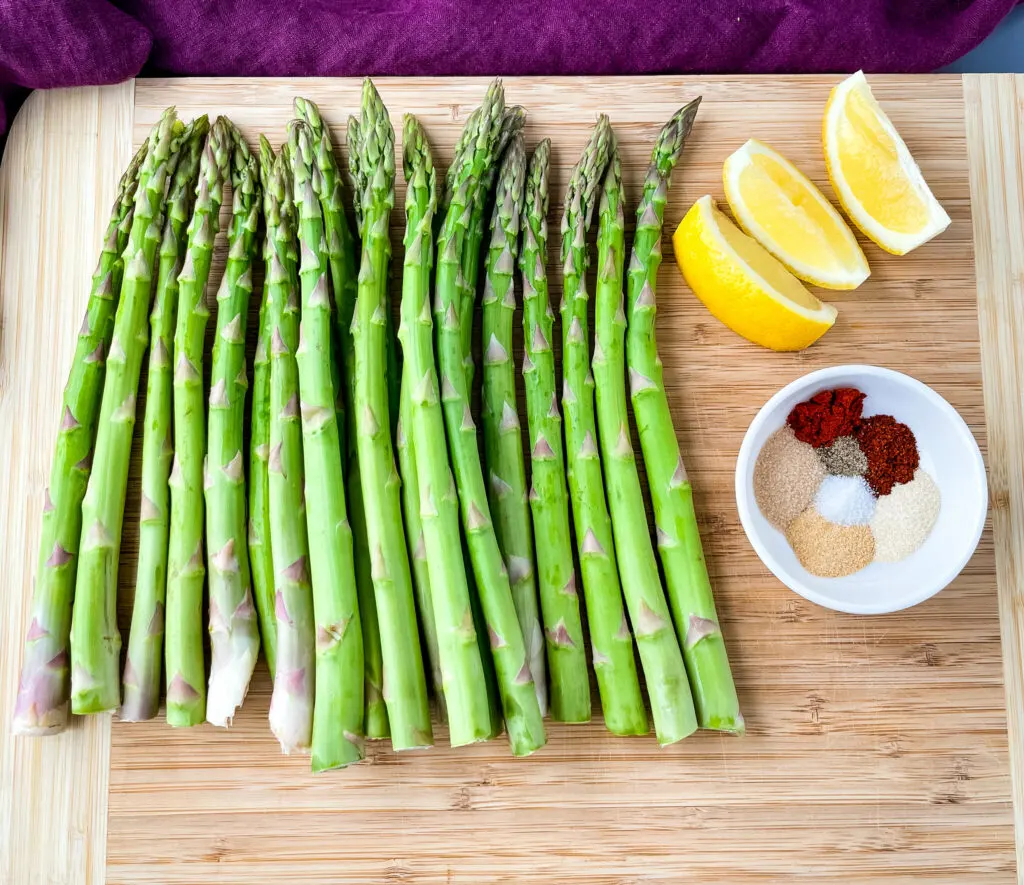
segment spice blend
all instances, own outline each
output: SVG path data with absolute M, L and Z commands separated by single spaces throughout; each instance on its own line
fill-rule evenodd
M 837 439 L 832 443 L 817 450 L 819 456 L 826 470 L 830 474 L 838 476 L 863 476 L 868 470 L 868 459 L 858 441 L 850 436 L 844 436 Z
M 942 499 L 935 481 L 920 466 L 920 456 L 913 431 L 890 414 L 864 417 L 865 393 L 849 387 L 821 391 L 792 409 L 785 425 L 769 437 L 759 453 L 754 470 L 754 496 L 764 517 L 784 534 L 804 569 L 820 577 L 845 577 L 874 562 L 894 562 L 906 558 L 921 546 L 935 527 Z
M 817 448 L 831 443 L 837 439 L 852 434 L 860 421 L 865 394 L 853 388 L 840 388 L 818 392 L 809 400 L 794 407 L 787 419 L 788 425 L 792 428 L 797 439 Z
M 763 514 L 774 527 L 785 533 L 791 522 L 813 502 L 817 490 L 826 476 L 825 469 L 811 447 L 798 441 L 790 427 L 784 425 L 766 441 L 755 464 L 753 481 L 755 497 Z
M 877 415 L 862 420 L 856 430 L 856 439 L 867 459 L 868 465 L 865 475 L 868 482 L 878 496 L 888 495 L 896 484 L 911 482 L 919 463 L 919 455 L 914 435 L 908 426 L 889 415 Z

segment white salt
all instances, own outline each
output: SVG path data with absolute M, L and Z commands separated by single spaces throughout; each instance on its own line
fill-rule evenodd
M 827 475 L 823 480 L 815 497 L 815 508 L 822 517 L 829 521 L 842 526 L 864 525 L 870 522 L 875 512 L 876 500 L 869 486 L 862 476 Z
M 871 523 L 871 528 L 876 544 L 876 561 L 895 562 L 904 559 L 920 547 L 932 530 L 939 515 L 941 500 L 939 489 L 929 474 L 919 468 L 911 482 L 895 486 L 890 494 L 879 499 Z

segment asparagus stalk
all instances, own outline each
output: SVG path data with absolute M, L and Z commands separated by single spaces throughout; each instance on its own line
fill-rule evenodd
M 120 638 L 116 617 L 117 576 L 128 469 L 140 372 L 148 337 L 146 329 L 155 259 L 161 237 L 166 184 L 176 169 L 184 128 L 171 108 L 166 111 L 151 134 L 136 196 L 130 236 L 122 257 L 124 274 L 107 361 L 91 471 L 81 510 L 81 531 L 70 639 L 72 661 L 71 686 L 72 713 L 92 713 L 116 709 L 120 703 Z M 61 427 L 71 430 L 77 418 L 66 410 Z M 53 561 L 72 562 L 61 554 Z
M 58 733 L 66 727 L 70 694 L 68 649 L 81 522 L 81 504 L 89 477 L 90 458 L 103 386 L 106 353 L 112 336 L 114 315 L 124 270 L 122 256 L 132 224 L 134 203 L 149 141 L 136 154 L 120 180 L 92 282 L 88 303 L 63 397 L 63 408 L 48 488 L 45 492 L 39 557 L 32 604 L 32 616 L 26 636 L 24 658 L 12 726 L 14 734 L 39 736 Z
M 542 715 L 548 710 L 544 640 L 541 631 L 534 563 L 534 551 L 512 357 L 512 325 L 516 305 L 513 281 L 523 203 L 526 168 L 525 140 L 520 132 L 511 142 L 504 155 L 496 191 L 482 305 L 483 359 L 483 417 L 485 452 L 489 476 L 489 503 L 495 518 L 495 530 L 506 568 Z M 552 661 L 552 686 L 559 694 L 554 706 L 559 713 L 575 707 L 564 695 L 563 689 L 570 685 L 590 695 L 584 652 L 556 646 Z M 546 625 L 554 632 L 565 617 L 573 624 L 580 624 L 574 585 L 568 582 L 544 600 Z M 571 596 L 561 592 L 567 584 L 572 591 Z M 556 654 L 561 648 L 570 654 Z
M 358 437 L 358 452 L 375 597 L 380 620 L 380 636 L 386 686 L 384 697 L 390 722 L 392 745 L 397 750 L 429 746 L 433 742 L 430 715 L 402 517 L 400 486 L 392 444 L 390 404 L 386 381 L 388 318 L 387 284 L 391 247 L 387 228 L 394 201 L 394 133 L 386 110 L 371 80 L 364 80 L 361 118 L 350 141 L 357 153 L 362 250 L 353 333 L 355 352 L 355 420 Z
M 491 161 L 482 173 L 480 186 L 476 193 L 464 246 L 463 265 L 463 276 L 460 282 L 460 315 L 469 317 L 468 321 L 461 323 L 462 343 L 467 376 L 467 389 L 472 391 L 475 371 L 472 349 L 473 317 L 476 305 L 480 258 L 487 217 L 487 201 L 494 188 L 499 169 L 499 161 L 515 137 L 522 132 L 525 125 L 526 113 L 521 106 L 513 106 L 504 110 L 501 125 Z M 452 168 L 456 168 L 459 159 L 458 154 Z M 543 670 L 537 678 L 543 683 Z M 460 144 L 461 149 L 466 150 L 466 146 Z
M 152 314 L 150 318 L 151 340 L 143 432 L 142 495 L 139 523 L 139 551 L 131 627 L 123 679 L 123 702 L 119 714 L 123 721 L 142 721 L 156 717 L 161 691 L 169 522 L 169 475 L 173 453 L 171 418 L 171 357 L 178 296 L 177 278 L 187 243 L 186 229 L 191 213 L 197 183 L 199 159 L 210 126 L 205 115 L 191 123 L 169 191 Z
M 264 283 L 258 323 L 258 336 L 253 367 L 249 469 L 249 516 L 248 547 L 254 598 L 258 615 L 262 645 L 272 679 L 276 664 L 276 634 L 274 573 L 270 533 L 269 484 L 268 464 L 270 436 L 270 366 L 269 343 L 271 332 L 269 325 L 270 264 L 271 248 L 270 239 L 265 237 L 263 252 L 265 266 Z M 259 166 L 264 205 L 268 203 L 268 191 L 274 156 L 270 143 L 261 134 Z
M 661 237 L 665 206 L 672 173 L 694 121 L 700 101 L 699 97 L 679 110 L 659 133 L 637 212 L 637 222 L 628 274 L 626 348 L 632 403 L 646 468 L 657 528 L 657 543 L 678 639 L 682 649 L 700 725 L 707 728 L 742 733 L 744 725 L 715 604 L 695 513 L 692 487 L 683 464 L 663 382 L 662 365 L 657 352 L 655 324 L 657 272 L 661 261 Z
M 432 592 L 430 601 L 437 639 L 442 689 L 450 728 L 450 745 L 459 746 L 487 739 L 492 731 L 483 665 L 474 624 L 468 581 L 461 543 L 457 500 L 448 456 L 433 348 L 433 323 L 430 310 L 430 282 L 434 258 L 432 228 L 437 202 L 437 178 L 427 137 L 414 117 L 406 114 L 404 126 L 404 170 L 407 183 L 405 249 L 400 331 L 409 408 L 403 425 L 408 449 L 415 462 L 417 508 L 422 516 L 423 540 Z
M 206 570 L 203 537 L 204 516 L 205 408 L 203 384 L 204 339 L 209 313 L 206 303 L 206 293 L 225 180 L 228 174 L 232 147 L 227 121 L 219 117 L 212 127 L 200 161 L 199 184 L 192 219 L 189 226 L 186 256 L 178 278 L 179 293 L 174 344 L 173 410 L 174 434 L 174 459 L 169 479 L 171 498 L 167 590 L 167 615 L 165 641 L 166 717 L 169 725 L 182 727 L 200 724 L 206 716 L 206 678 L 203 641 L 203 603 Z
M 209 592 L 209 626 L 212 656 L 206 717 L 213 725 L 228 726 L 245 698 L 261 643 L 251 588 L 246 531 L 246 500 L 243 446 L 245 396 L 248 386 L 245 362 L 245 334 L 260 211 L 259 167 L 240 134 L 232 125 L 226 126 L 231 143 L 231 169 L 233 200 L 226 267 L 217 298 L 218 306 L 209 399 L 205 492 L 206 496 L 206 536 L 210 559 Z
M 634 658 L 633 641 L 625 615 L 611 525 L 602 476 L 602 464 L 595 442 L 597 434 L 592 377 L 589 371 L 586 274 L 589 263 L 587 236 L 599 188 L 608 160 L 612 136 L 607 117 L 602 114 L 573 172 L 567 190 L 562 226 L 561 255 L 564 267 L 562 311 L 565 431 L 572 505 L 594 664 L 606 727 L 615 734 L 645 734 L 648 726 Z M 533 360 L 534 332 L 527 336 L 527 352 Z M 544 350 L 544 362 L 535 364 L 547 375 L 550 357 Z M 542 346 L 550 339 L 545 328 L 535 342 Z M 535 265 L 525 262 L 524 278 Z M 542 304 L 547 305 L 547 291 L 544 287 Z M 544 264 L 536 261 L 538 275 Z
M 475 306 L 480 251 L 483 235 L 483 223 L 486 206 L 486 198 L 493 184 L 497 171 L 498 159 L 513 136 L 522 129 L 525 122 L 525 111 L 519 106 L 504 109 L 495 147 L 490 160 L 481 174 L 481 185 L 477 190 L 467 222 L 467 230 L 464 238 L 461 273 L 458 279 L 458 298 L 456 307 L 460 315 L 467 312 L 470 319 L 461 325 L 464 362 L 467 370 L 467 387 L 471 400 L 475 367 L 472 355 L 473 314 Z M 488 689 L 492 726 L 490 737 L 497 737 L 502 731 L 502 712 L 496 672 L 485 633 L 486 622 L 482 612 L 474 578 L 471 571 L 468 576 L 473 611 Z M 472 162 L 472 154 L 476 147 L 475 134 L 479 131 L 480 119 L 487 106 L 483 106 L 475 109 L 468 118 L 456 148 L 455 158 L 447 173 L 446 192 L 439 223 L 444 221 L 456 187 L 459 170 L 463 169 L 467 161 Z M 463 538 L 464 560 L 471 556 Z
M 614 150 L 605 179 L 601 203 L 598 242 L 598 276 L 595 311 L 595 350 L 593 364 L 601 451 L 604 457 L 604 470 L 622 584 L 649 692 L 658 742 L 663 746 L 681 740 L 697 729 L 697 720 L 680 650 L 675 636 L 653 550 L 629 431 L 624 374 L 624 348 L 625 320 L 622 283 L 625 242 L 623 214 L 624 195 L 618 151 Z
M 325 234 L 322 210 L 314 188 L 313 133 L 307 124 L 297 121 L 291 126 L 289 142 L 300 243 L 301 320 L 296 358 L 298 367 L 309 552 L 316 634 L 315 699 L 313 710 L 312 765 L 315 772 L 344 766 L 363 759 L 362 730 L 364 709 L 362 648 L 351 535 L 346 508 L 332 356 L 332 330 Z
M 352 237 L 344 217 L 340 178 L 337 174 L 332 151 L 326 150 L 323 138 L 318 154 L 325 177 L 323 192 L 330 195 L 331 208 L 324 211 L 327 227 L 333 226 L 338 236 L 329 238 L 332 274 L 337 304 L 337 327 L 341 336 L 343 356 L 342 370 L 346 413 L 350 416 L 347 425 L 347 487 L 354 548 L 355 566 L 364 654 L 364 734 L 367 739 L 386 739 L 390 730 L 383 695 L 383 665 L 379 621 L 372 577 L 372 570 L 358 453 L 358 439 L 355 411 L 356 390 L 355 349 L 352 326 L 358 290 L 358 268 L 362 234 L 362 206 L 360 197 L 367 183 L 360 180 L 359 124 L 355 118 L 349 118 L 349 173 L 357 196 L 353 201 L 359 241 Z M 312 111 L 306 115 L 312 121 Z
M 396 446 L 402 486 L 402 503 L 407 545 L 410 552 L 412 575 L 421 632 L 421 643 L 425 647 L 430 674 L 430 681 L 442 720 L 447 721 L 438 638 L 434 614 L 429 572 L 420 506 L 419 482 L 416 464 L 415 444 L 412 436 L 413 416 L 412 388 L 414 383 L 406 362 L 403 366 L 400 397 L 400 417 L 396 434 Z M 432 257 L 428 274 L 433 264 Z
M 492 523 L 471 411 L 458 308 L 460 272 L 465 274 L 465 242 L 470 211 L 485 168 L 492 163 L 502 117 L 504 95 L 499 81 L 490 86 L 473 140 L 474 149 L 466 155 L 438 242 L 438 265 L 436 282 L 437 350 L 441 376 L 440 395 L 465 531 L 483 612 L 486 620 L 510 744 L 515 755 L 526 755 L 546 742 L 541 713 L 507 574 Z M 468 312 L 461 321 L 471 321 Z
M 270 331 L 270 447 L 268 459 L 271 543 L 274 567 L 277 656 L 269 718 L 272 730 L 285 753 L 309 752 L 312 740 L 315 679 L 315 633 L 304 488 L 304 467 L 296 353 L 299 341 L 299 311 L 294 207 L 287 145 L 275 159 L 264 199 L 269 257 L 268 327 Z

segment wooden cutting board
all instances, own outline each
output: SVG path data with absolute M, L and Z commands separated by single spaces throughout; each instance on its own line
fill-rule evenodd
M 1024 573 L 1024 229 L 1024 76 L 876 77 L 871 82 L 954 222 L 946 234 L 909 256 L 895 259 L 866 244 L 873 275 L 860 291 L 831 295 L 841 311 L 835 329 L 805 354 L 774 354 L 752 346 L 720 326 L 687 291 L 673 265 L 669 243 L 659 286 L 659 333 L 670 400 L 697 496 L 707 554 L 749 731 L 744 739 L 704 733 L 662 751 L 651 738 L 613 739 L 600 724 L 550 726 L 550 744 L 533 758 L 513 761 L 502 740 L 452 752 L 440 727 L 435 750 L 396 755 L 379 743 L 356 769 L 312 777 L 305 759 L 282 757 L 266 725 L 270 686 L 263 665 L 232 731 L 81 719 L 58 739 L 13 740 L 9 728 L 58 404 L 106 214 L 120 170 L 165 105 L 176 104 L 181 116 L 227 113 L 252 141 L 261 130 L 279 144 L 296 94 L 317 100 L 341 144 L 346 117 L 358 107 L 358 82 L 350 80 L 144 80 L 115 87 L 33 94 L 14 124 L 0 175 L 0 580 L 0 880 L 4 883 L 519 883 L 764 882 L 1007 883 L 1015 881 L 1014 796 L 1017 800 L 1017 852 L 1022 844 Z M 740 529 L 732 491 L 734 462 L 746 425 L 771 392 L 809 369 L 856 360 L 904 370 L 933 386 L 956 406 L 987 449 L 994 523 L 959 580 L 934 599 L 900 615 L 867 618 L 827 612 L 792 594 L 762 567 Z M 781 150 L 829 193 L 820 146 L 821 114 L 833 77 L 662 77 L 623 79 L 511 79 L 507 98 L 529 109 L 528 143 L 549 135 L 555 144 L 550 227 L 557 231 L 565 182 L 598 111 L 609 112 L 622 145 L 627 189 L 635 202 L 652 139 L 672 110 L 699 93 L 705 98 L 667 206 L 666 229 L 672 230 L 692 201 L 707 191 L 721 197 L 721 162 L 753 135 Z M 379 80 L 378 86 L 398 125 L 403 110 L 418 114 L 445 164 L 465 118 L 484 93 L 485 80 Z M 136 542 L 131 489 L 121 576 L 128 610 Z

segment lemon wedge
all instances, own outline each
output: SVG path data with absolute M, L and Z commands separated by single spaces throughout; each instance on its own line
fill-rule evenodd
M 853 233 L 840 214 L 813 183 L 788 161 L 770 147 L 752 138 L 729 157 L 724 164 L 723 177 L 726 197 L 733 214 L 740 226 L 802 280 L 828 289 L 853 289 L 860 285 L 870 274 L 868 263 Z
M 862 231 L 882 248 L 894 254 L 905 254 L 944 231 L 951 219 L 932 194 L 908 148 L 874 97 L 863 72 L 857 72 L 833 88 L 826 106 L 823 124 L 823 140 L 827 170 L 834 189 L 847 214 Z
M 714 316 L 735 332 L 753 342 L 774 350 L 789 351 L 804 349 L 823 335 L 835 322 L 837 311 L 833 306 L 820 301 L 758 242 L 744 233 L 718 209 L 710 195 L 705 195 L 690 208 L 673 235 L 673 247 L 680 270 L 692 290 Z

